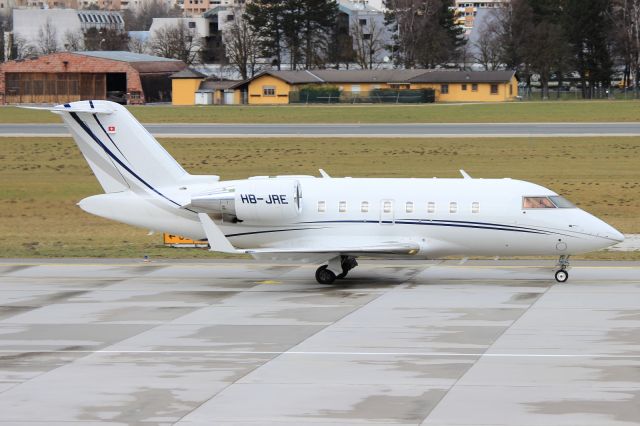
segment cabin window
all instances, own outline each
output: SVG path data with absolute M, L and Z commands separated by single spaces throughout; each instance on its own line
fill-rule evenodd
M 275 86 L 263 86 L 263 95 L 266 96 L 275 96 Z
M 467 84 L 462 84 L 461 86 L 461 90 L 463 91 L 467 91 Z
M 498 85 L 496 84 L 491 84 L 490 89 L 490 93 L 493 95 L 497 95 L 499 92 Z
M 391 213 L 392 205 L 391 201 L 384 201 L 383 206 L 383 212 L 386 213 Z
M 320 213 L 324 213 L 326 210 L 326 206 L 325 201 L 318 201 L 318 212 Z
M 346 201 L 340 201 L 339 204 L 339 212 L 341 213 L 345 213 L 347 210 L 347 205 Z
M 450 213 L 457 213 L 457 203 L 455 202 L 450 202 Z
M 441 87 L 441 94 L 448 94 L 449 92 L 449 85 L 447 84 L 442 84 Z
M 480 202 L 472 202 L 472 204 L 471 209 L 472 213 L 479 213 L 479 208 L 480 210 L 479 203 Z
M 472 83 L 472 91 L 477 92 L 478 90 L 478 84 L 474 83 L 473 85 Z
M 406 202 L 406 213 L 413 213 L 414 211 L 414 203 L 410 201 L 408 202 Z
M 434 213 L 435 211 L 435 202 L 428 202 L 427 205 L 427 213 Z
M 369 203 L 367 201 L 363 201 L 362 203 L 361 201 L 361 212 L 363 213 L 367 213 L 369 210 Z

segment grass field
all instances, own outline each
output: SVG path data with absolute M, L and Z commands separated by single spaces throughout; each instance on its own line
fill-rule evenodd
M 129 107 L 133 114 L 141 121 L 147 123 L 341 123 L 419 123 L 506 122 L 619 122 L 640 121 L 640 101 L 607 101 L 552 102 L 525 102 L 482 104 L 381 105 L 295 106 L 186 106 L 182 107 L 164 106 L 145 106 Z M 51 123 L 60 122 L 59 118 L 49 112 L 23 109 L 12 107 L 0 107 L 0 123 Z
M 241 178 L 253 175 L 292 174 L 316 174 L 320 166 L 333 176 L 406 177 L 456 177 L 461 167 L 475 177 L 509 177 L 529 180 L 552 188 L 626 233 L 640 233 L 640 138 L 490 139 L 355 139 L 257 139 L 214 139 L 162 140 L 163 145 L 192 173 L 219 174 L 224 179 Z M 83 212 L 74 203 L 87 196 L 102 192 L 71 138 L 0 138 L 0 257 L 7 257 L 159 257 L 210 257 L 206 251 L 163 248 L 160 235 L 148 236 L 146 231 L 104 220 Z M 640 253 L 600 254 L 596 258 L 640 258 Z

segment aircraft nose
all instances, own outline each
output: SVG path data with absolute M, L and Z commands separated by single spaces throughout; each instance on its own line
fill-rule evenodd
M 617 243 L 623 242 L 625 238 L 623 234 L 613 227 L 603 222 L 600 230 L 599 228 L 598 236 L 614 241 Z
M 619 243 L 623 242 L 625 239 L 624 235 L 614 228 L 610 226 L 609 225 L 610 231 L 610 237 Z

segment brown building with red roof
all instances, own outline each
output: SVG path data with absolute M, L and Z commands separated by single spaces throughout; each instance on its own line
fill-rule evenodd
M 61 52 L 30 59 L 15 60 L 0 64 L 0 103 L 5 104 L 34 103 L 47 103 L 56 104 L 89 99 L 101 100 L 106 99 L 129 104 L 142 104 L 152 102 L 171 102 L 171 75 L 187 67 L 182 61 L 148 55 L 119 51 L 95 51 L 93 52 Z

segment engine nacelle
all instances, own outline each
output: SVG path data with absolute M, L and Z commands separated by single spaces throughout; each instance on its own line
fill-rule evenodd
M 301 214 L 301 194 L 299 181 L 294 179 L 278 178 L 267 178 L 263 179 L 253 179 L 237 182 L 227 187 L 207 193 L 193 196 L 189 207 L 203 211 L 235 216 L 239 220 L 251 223 L 268 224 L 281 224 L 290 222 Z

